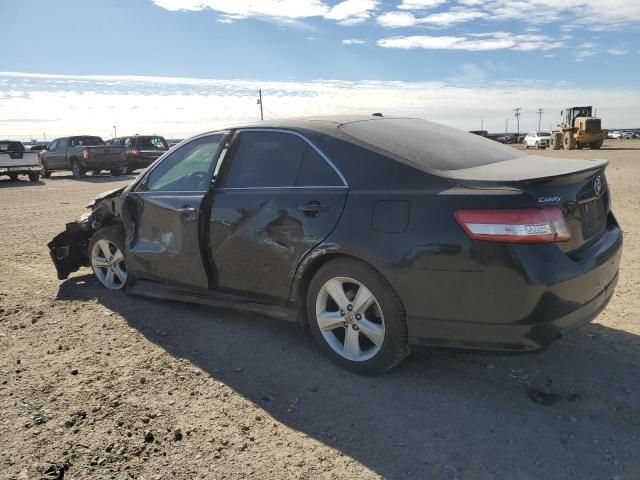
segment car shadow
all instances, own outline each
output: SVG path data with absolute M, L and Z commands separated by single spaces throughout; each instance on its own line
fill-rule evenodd
M 59 286 L 59 300 L 95 300 L 121 316 L 148 339 L 176 357 L 190 361 L 282 422 L 356 460 L 384 478 L 614 478 L 640 471 L 640 419 L 637 402 L 640 397 L 640 337 L 593 322 L 556 343 L 544 353 L 511 355 L 426 348 L 417 349 L 400 367 L 383 376 L 371 378 L 358 376 L 336 367 L 319 352 L 309 332 L 295 325 L 257 315 L 136 297 L 103 289 L 90 274 L 68 279 Z
M 0 188 L 14 188 L 31 187 L 35 187 L 44 185 L 44 181 L 40 180 L 36 182 L 32 182 L 26 178 L 19 178 L 19 180 L 13 181 L 8 178 L 0 178 Z

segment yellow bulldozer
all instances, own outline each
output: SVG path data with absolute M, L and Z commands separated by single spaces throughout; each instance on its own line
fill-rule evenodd
M 580 149 L 587 147 L 593 149 L 597 149 L 601 148 L 603 141 L 608 135 L 608 131 L 601 128 L 601 119 L 592 116 L 592 106 L 584 107 L 571 107 L 564 109 L 561 113 L 563 120 L 559 126 L 561 130 L 552 132 L 550 141 L 552 149 L 557 150 L 564 148 L 565 150 Z

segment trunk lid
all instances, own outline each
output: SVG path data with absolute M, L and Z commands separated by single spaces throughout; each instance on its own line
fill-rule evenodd
M 558 243 L 559 248 L 566 252 L 574 251 L 597 240 L 605 232 L 610 204 L 610 195 L 604 171 L 608 163 L 606 160 L 583 160 L 533 156 L 527 156 L 467 169 L 451 170 L 442 173 L 460 185 L 470 188 L 493 188 L 497 186 L 514 188 L 526 193 L 530 196 L 537 206 L 560 206 L 571 235 L 570 241 Z

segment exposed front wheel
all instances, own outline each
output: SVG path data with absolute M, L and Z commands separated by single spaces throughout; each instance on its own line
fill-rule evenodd
M 374 375 L 383 373 L 400 363 L 409 353 L 405 312 L 401 301 L 383 277 L 370 266 L 352 259 L 338 259 L 328 263 L 319 270 L 311 281 L 307 296 L 307 312 L 310 326 L 315 338 L 330 358 L 339 365 L 359 374 Z
M 40 173 L 43 178 L 49 178 L 51 175 L 51 171 L 47 170 L 46 165 L 45 167 L 44 162 L 41 167 L 41 171 Z
M 93 236 L 90 242 L 89 249 L 91 266 L 98 280 L 106 287 L 112 290 L 119 290 L 125 287 L 129 276 L 127 268 L 126 260 L 124 256 L 124 234 L 120 225 L 116 225 L 101 229 Z
M 591 149 L 600 149 L 602 146 L 603 142 L 602 140 L 598 140 L 600 141 L 593 142 L 589 145 Z

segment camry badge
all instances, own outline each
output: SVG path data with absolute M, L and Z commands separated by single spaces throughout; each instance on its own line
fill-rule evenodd
M 593 184 L 596 196 L 600 196 L 602 189 L 602 180 L 600 176 L 595 177 Z

